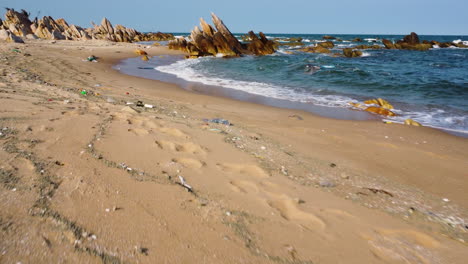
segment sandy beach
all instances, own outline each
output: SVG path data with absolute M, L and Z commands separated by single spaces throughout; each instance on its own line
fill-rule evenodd
M 64 41 L 26 40 L 26 44 L 0 44 L 0 51 L 0 238 L 0 263 L 465 263 L 468 256 L 468 140 L 435 129 L 383 123 L 379 121 L 354 121 L 325 118 L 302 111 L 278 108 L 187 91 L 173 84 L 125 75 L 112 68 L 120 61 L 133 56 L 136 48 L 144 49 L 152 59 L 182 53 L 162 47 L 99 41 Z M 209 122 L 215 118 L 229 120 L 230 125 Z M 85 61 L 90 54 L 96 56 L 98 62 Z M 153 107 L 137 107 L 138 100 Z

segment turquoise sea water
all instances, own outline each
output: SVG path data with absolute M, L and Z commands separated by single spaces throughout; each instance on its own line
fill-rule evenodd
M 364 50 L 364 56 L 359 58 L 347 58 L 335 57 L 325 54 L 315 54 L 299 52 L 297 47 L 282 46 L 276 54 L 260 57 L 247 56 L 239 58 L 227 59 L 208 57 L 198 59 L 184 60 L 180 58 L 153 58 L 149 63 L 135 62 L 121 65 L 124 70 L 129 67 L 145 67 L 154 68 L 159 74 L 142 69 L 138 75 L 168 81 L 181 81 L 206 85 L 238 91 L 249 94 L 303 104 L 317 105 L 333 108 L 352 108 L 349 102 L 361 102 L 368 99 L 382 97 L 394 105 L 399 116 L 387 119 L 399 122 L 411 118 L 427 126 L 468 133 L 468 49 L 452 48 L 443 49 L 435 47 L 429 51 L 383 50 Z M 364 35 L 332 35 L 344 41 L 331 40 L 336 44 L 332 52 L 341 52 L 341 48 L 364 44 L 370 45 L 375 44 L 382 45 L 381 39 L 399 40 L 404 36 Z M 322 41 L 322 35 L 309 35 L 267 34 L 267 37 L 284 39 L 294 37 L 302 37 L 306 47 Z M 441 42 L 464 41 L 468 45 L 468 36 L 420 36 L 421 40 L 435 40 Z M 352 42 L 356 38 L 361 38 L 363 42 Z M 314 67 L 319 70 L 310 71 L 310 67 Z M 291 50 L 295 54 L 287 54 Z

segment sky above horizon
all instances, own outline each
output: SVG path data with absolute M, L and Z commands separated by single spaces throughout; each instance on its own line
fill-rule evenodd
M 464 0 L 395 0 L 391 1 L 361 0 L 336 0 L 331 2 L 308 0 L 291 0 L 278 4 L 274 1 L 256 0 L 219 1 L 219 0 L 180 1 L 116 0 L 109 1 L 89 0 L 72 1 L 60 0 L 0 0 L 0 8 L 8 7 L 19 10 L 24 9 L 31 13 L 31 19 L 37 16 L 51 16 L 55 19 L 63 18 L 70 24 L 74 24 L 83 27 L 91 27 L 91 20 L 99 24 L 103 17 L 107 17 L 113 24 L 120 24 L 144 32 L 154 31 L 171 32 L 190 32 L 194 26 L 199 24 L 200 17 L 211 23 L 210 13 L 214 12 L 220 17 L 232 32 L 244 33 L 250 30 L 272 33 L 347 34 L 407 34 L 411 32 L 415 32 L 421 35 L 468 35 L 468 1 Z M 0 11 L 3 20 L 5 11 Z

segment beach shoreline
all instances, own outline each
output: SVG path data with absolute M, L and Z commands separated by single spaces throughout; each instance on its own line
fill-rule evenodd
M 1 193 L 3 219 L 12 219 L 10 227 L 18 234 L 7 233 L 10 239 L 0 244 L 5 253 L 0 258 L 6 261 L 30 260 L 55 261 L 66 259 L 96 263 L 105 258 L 148 263 L 158 261 L 181 262 L 205 259 L 206 263 L 233 262 L 259 263 L 308 261 L 324 263 L 336 263 L 344 260 L 349 263 L 397 263 L 401 260 L 432 263 L 445 262 L 462 263 L 467 256 L 467 174 L 468 140 L 435 129 L 384 123 L 380 121 L 339 120 L 321 117 L 305 111 L 280 108 L 187 91 L 174 84 L 125 75 L 112 67 L 132 55 L 136 48 L 144 49 L 150 57 L 182 53 L 158 47 L 100 41 L 49 41 L 35 40 L 22 45 L 6 44 L 0 48 L 4 62 L 1 79 L 2 126 L 15 131 L 2 137 L 2 172 L 11 172 L 18 180 L 11 186 L 5 183 Z M 39 252 L 43 246 L 64 252 L 25 256 L 20 249 Z M 23 246 L 15 248 L 31 227 L 35 233 Z M 182 175 L 194 192 L 186 192 L 178 177 Z M 209 122 L 216 118 L 230 120 L 231 126 Z M 85 61 L 91 54 L 98 58 L 96 63 Z M 137 107 L 137 100 L 153 107 Z M 340 254 L 335 254 L 333 249 L 340 248 Z

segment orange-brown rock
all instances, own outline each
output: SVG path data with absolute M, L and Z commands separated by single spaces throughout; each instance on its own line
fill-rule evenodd
M 411 119 L 406 119 L 404 122 L 405 125 L 418 126 L 422 126 L 420 123 Z
M 263 55 L 275 53 L 276 43 L 270 40 L 268 40 L 264 34 L 260 32 L 259 37 L 252 32 L 248 32 L 250 34 L 243 39 L 249 43 L 243 44 L 231 33 L 222 20 L 214 14 L 212 14 L 213 27 L 205 22 L 206 21 L 200 18 L 200 27 L 195 26 L 190 35 L 191 40 L 190 41 L 180 38 L 170 41 L 168 47 L 171 49 L 181 50 L 189 53 L 189 57 L 214 56 L 221 54 L 225 57 L 237 57 L 245 54 L 252 55 Z
M 378 99 L 371 99 L 363 102 L 366 104 L 375 104 L 387 109 L 394 109 L 394 108 L 389 102 L 384 99 L 380 98 L 376 98 Z
M 316 45 L 318 46 L 329 49 L 334 47 L 335 46 L 333 42 L 329 41 L 325 41 L 327 42 L 320 42 Z
M 309 46 L 299 49 L 299 50 L 303 52 L 314 53 L 323 53 L 327 54 L 332 52 L 328 49 L 320 46 Z
M 252 54 L 257 55 L 266 55 L 271 54 L 275 52 L 275 43 L 271 41 L 268 40 L 265 35 L 261 32 L 259 34 L 260 38 L 258 38 L 252 30 L 248 34 L 252 40 L 250 44 L 248 45 L 248 49 Z
M 390 40 L 384 39 L 383 38 L 382 42 L 384 45 L 386 49 L 396 49 L 395 45 Z
M 6 20 L 2 21 L 2 24 L 5 29 L 11 30 L 9 31 L 16 36 L 24 37 L 25 36 L 34 32 L 31 29 L 32 22 L 30 21 L 29 16 L 30 14 L 26 11 L 24 9 L 19 12 L 18 12 L 13 9 L 6 8 L 7 11 L 5 15 L 5 19 Z
M 136 49 L 135 52 L 137 55 L 147 55 L 147 52 L 143 50 L 140 49 Z
M 347 48 L 343 49 L 343 55 L 346 57 L 352 58 L 355 57 L 359 57 L 363 55 L 362 51 L 358 50 L 354 50 L 351 48 Z
M 141 60 L 146 61 L 150 60 L 149 59 L 148 56 L 145 55 L 141 57 Z
M 326 35 L 322 37 L 322 39 L 329 40 L 336 39 L 336 37 L 327 35 Z
M 419 36 L 414 32 L 409 33 L 411 34 L 405 36 L 401 42 L 404 43 L 408 43 L 406 44 L 413 45 L 420 44 Z
M 374 113 L 385 116 L 395 116 L 397 115 L 393 112 L 389 110 L 382 107 L 370 106 L 365 109 L 365 111 Z
M 353 47 L 355 49 L 381 49 L 382 47 L 378 45 L 358 45 Z

